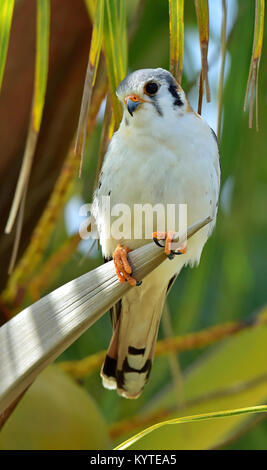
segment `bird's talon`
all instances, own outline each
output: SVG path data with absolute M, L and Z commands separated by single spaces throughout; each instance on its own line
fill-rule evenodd
M 113 254 L 113 259 L 117 276 L 120 282 L 122 283 L 128 281 L 131 286 L 135 286 L 137 285 L 137 281 L 130 275 L 132 273 L 132 269 L 129 263 L 128 258 L 128 254 L 131 250 L 127 247 L 119 244 L 115 250 Z
M 162 248 L 164 248 L 164 245 L 161 245 L 156 237 L 153 237 L 153 241 L 154 241 L 156 245 Z
M 175 235 L 175 231 L 171 231 L 167 232 L 153 232 L 152 237 L 157 246 L 164 248 L 164 245 L 159 244 L 159 240 L 165 240 L 165 253 L 167 257 L 171 260 L 173 259 L 175 255 L 179 255 L 187 253 L 186 252 L 186 244 L 183 244 L 182 247 L 177 250 L 171 250 L 171 245 L 173 241 Z
M 138 287 L 142 285 L 142 281 L 138 281 L 137 283 L 136 281 L 136 287 Z

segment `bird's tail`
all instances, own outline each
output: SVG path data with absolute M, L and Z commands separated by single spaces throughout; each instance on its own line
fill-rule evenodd
M 143 285 L 132 289 L 125 295 L 117 308 L 116 317 L 114 324 L 114 331 L 104 363 L 101 370 L 101 376 L 105 387 L 111 389 L 117 389 L 118 394 L 127 398 L 138 398 L 142 391 L 149 377 L 152 365 L 160 320 L 167 291 L 167 286 L 160 286 L 150 282 L 149 277 L 143 281 Z

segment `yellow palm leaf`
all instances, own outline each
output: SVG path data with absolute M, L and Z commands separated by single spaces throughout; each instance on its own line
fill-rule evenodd
M 180 84 L 182 77 L 183 61 L 184 39 L 184 0 L 169 0 L 169 20 L 170 42 L 170 71 L 173 75 L 178 81 Z
M 255 18 L 254 37 L 253 48 L 248 79 L 245 99 L 244 110 L 245 111 L 247 106 L 249 91 L 250 90 L 249 117 L 249 127 L 252 128 L 253 120 L 253 111 L 254 95 L 256 90 L 256 129 L 259 130 L 258 117 L 258 84 L 259 66 L 261 57 L 263 41 L 264 26 L 264 22 L 265 0 L 256 0 L 255 9 Z

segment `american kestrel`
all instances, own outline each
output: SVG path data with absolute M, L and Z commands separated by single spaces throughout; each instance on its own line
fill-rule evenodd
M 121 282 L 127 281 L 133 286 L 113 308 L 111 314 L 112 318 L 113 334 L 105 360 L 101 370 L 103 385 L 110 389 L 117 389 L 118 394 L 127 398 L 138 398 L 150 374 L 161 316 L 166 296 L 182 267 L 188 265 L 198 265 L 203 248 L 215 225 L 220 185 L 220 170 L 218 146 L 216 136 L 205 120 L 192 109 L 181 87 L 169 72 L 161 68 L 138 70 L 130 74 L 122 81 L 117 90 L 117 95 L 123 106 L 123 116 L 119 129 L 114 134 L 110 142 L 99 178 L 99 183 L 94 195 L 92 214 L 96 224 L 104 258 L 109 261 L 113 257 L 117 274 Z M 129 238 L 116 239 L 110 231 L 111 219 L 101 205 L 102 196 L 109 196 L 111 209 L 115 204 L 126 204 L 132 212 L 135 204 L 162 204 L 165 208 L 169 204 L 187 204 L 187 226 L 209 216 L 213 218 L 212 222 L 197 232 L 179 252 L 182 256 L 166 256 L 166 260 L 143 280 L 142 285 L 134 287 L 137 283 L 131 275 L 131 268 L 127 260 L 128 252 L 150 242 L 153 237 L 162 238 L 158 233 L 151 234 L 151 239 L 135 238 L 133 229 Z M 165 251 L 167 255 L 171 255 L 170 244 L 173 232 L 168 232 L 166 236 Z M 170 227 L 174 231 L 178 231 L 179 227 Z M 152 231 L 156 232 L 157 228 L 154 223 Z

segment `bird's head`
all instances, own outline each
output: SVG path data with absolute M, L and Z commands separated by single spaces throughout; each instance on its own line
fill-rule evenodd
M 155 69 L 143 69 L 135 71 L 128 75 L 120 84 L 117 90 L 117 95 L 124 107 L 124 116 L 126 123 L 132 123 L 138 126 L 142 126 L 150 120 L 157 117 L 164 117 L 173 115 L 173 113 L 181 115 L 184 113 L 192 110 L 181 87 L 174 78 L 171 73 L 166 70 L 161 68 Z

